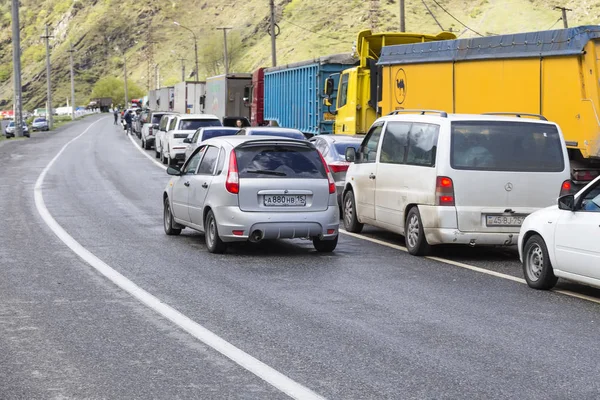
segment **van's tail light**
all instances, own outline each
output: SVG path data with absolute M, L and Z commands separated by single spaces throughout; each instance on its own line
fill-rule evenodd
M 233 194 L 239 194 L 239 179 L 237 161 L 235 150 L 232 150 L 230 155 L 228 173 L 227 171 L 227 176 L 225 184 L 227 191 Z
M 329 193 L 332 194 L 336 193 L 336 185 L 332 175 L 330 169 L 325 160 L 319 151 L 317 151 L 325 169 L 327 175 L 329 186 Z
M 348 170 L 350 163 L 348 162 L 342 161 L 338 161 L 340 162 L 332 162 L 329 166 L 330 169 L 332 173 L 346 172 Z
M 560 192 L 560 196 L 571 194 L 573 189 L 572 182 L 569 180 L 567 180 L 562 183 Z
M 443 206 L 455 206 L 455 200 L 453 182 L 451 178 L 445 177 L 437 177 L 436 186 L 436 205 Z
M 591 181 L 600 175 L 600 171 L 596 170 L 577 170 L 573 172 L 573 179 L 576 181 L 582 181 L 587 182 Z
M 153 128 L 151 127 L 147 128 L 149 129 L 148 131 L 148 135 L 151 136 L 153 135 Z

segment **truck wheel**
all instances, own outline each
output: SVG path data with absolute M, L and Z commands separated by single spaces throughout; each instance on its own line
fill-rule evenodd
M 428 244 L 425 236 L 419 211 L 417 207 L 410 208 L 410 210 L 406 219 L 405 226 L 405 237 L 407 250 L 411 255 L 420 256 L 424 256 L 428 254 L 430 250 L 430 245 Z

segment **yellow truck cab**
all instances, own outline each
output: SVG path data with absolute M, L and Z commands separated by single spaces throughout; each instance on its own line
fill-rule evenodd
M 374 33 L 370 30 L 363 30 L 358 35 L 354 57 L 358 57 L 359 65 L 342 71 L 337 90 L 336 111 L 331 113 L 335 120 L 334 133 L 350 135 L 366 133 L 371 125 L 381 115 L 377 113 L 379 78 L 377 62 L 384 46 L 455 39 L 455 35 L 448 32 L 443 32 L 437 35 L 431 35 L 416 33 L 390 32 Z M 326 80 L 324 105 L 330 106 L 335 89 L 333 75 Z
M 470 114 L 503 112 L 515 115 L 538 114 L 558 124 L 563 132 L 572 166 L 572 179 L 577 186 L 588 183 L 600 173 L 600 46 L 600 26 L 583 26 L 575 28 L 426 43 L 385 46 L 377 64 L 382 68 L 382 93 L 381 110 L 384 115 L 398 109 L 437 109 Z

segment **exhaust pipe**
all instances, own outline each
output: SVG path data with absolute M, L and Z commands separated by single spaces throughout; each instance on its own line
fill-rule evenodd
M 262 231 L 257 229 L 258 230 L 253 231 L 250 236 L 249 239 L 250 242 L 255 243 L 256 243 L 262 240 L 263 238 L 263 233 Z

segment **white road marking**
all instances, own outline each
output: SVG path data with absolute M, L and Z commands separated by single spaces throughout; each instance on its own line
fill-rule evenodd
M 320 400 L 324 398 L 241 350 L 163 302 L 159 299 L 141 288 L 98 258 L 79 243 L 62 228 L 52 216 L 45 205 L 42 192 L 44 180 L 49 170 L 66 149 L 72 143 L 89 131 L 92 126 L 106 118 L 103 118 L 89 125 L 87 129 L 67 143 L 62 148 L 43 170 L 35 183 L 34 192 L 35 204 L 39 214 L 47 225 L 59 239 L 83 260 L 116 285 L 147 306 L 191 335 L 273 386 L 290 397 L 296 399 Z
M 139 151 L 145 156 L 153 162 L 159 167 L 166 171 L 167 167 L 147 153 L 133 138 L 133 135 L 131 135 L 127 134 L 130 140 Z
M 522 284 L 526 284 L 525 279 L 520 278 L 479 267 L 464 263 L 438 257 L 429 256 L 425 258 L 447 264 L 485 274 L 516 282 Z M 339 229 L 340 233 L 359 239 L 368 241 L 405 252 L 409 252 L 406 247 L 354 233 L 349 232 L 343 229 Z M 553 289 L 550 291 L 557 293 L 595 303 L 600 304 L 600 299 L 590 296 L 562 289 Z

